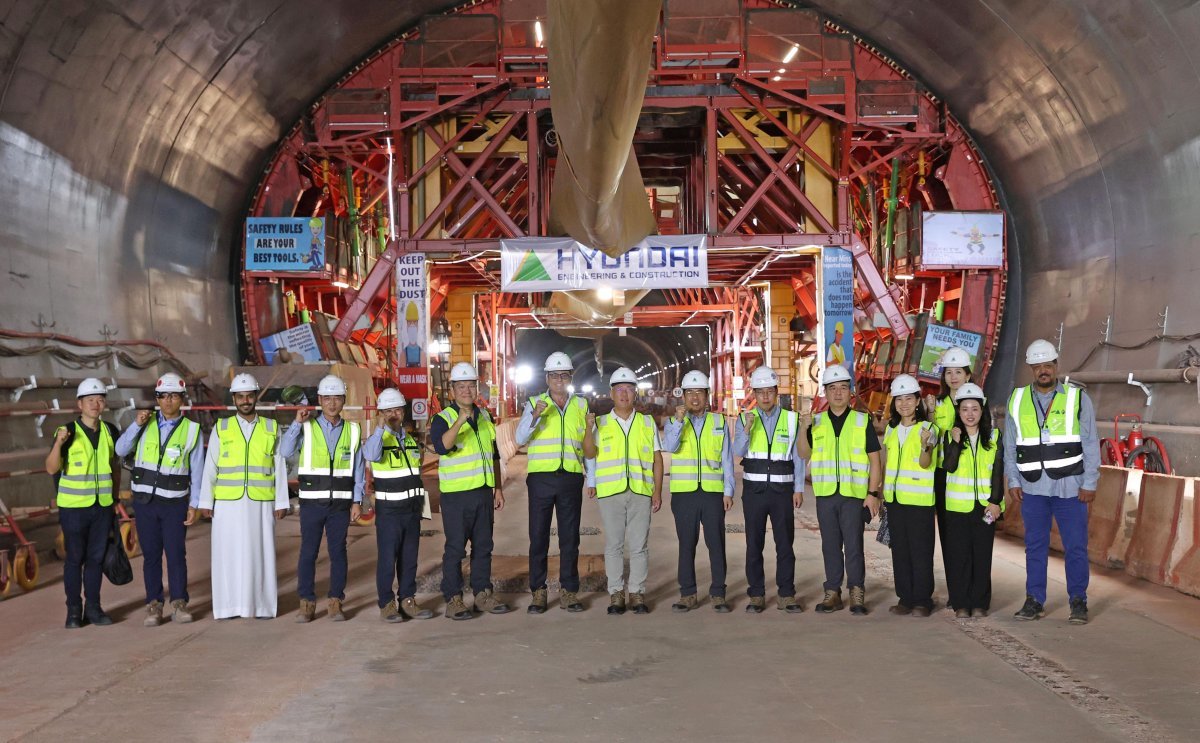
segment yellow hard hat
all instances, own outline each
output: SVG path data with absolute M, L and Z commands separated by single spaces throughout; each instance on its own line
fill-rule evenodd
M 835 332 L 844 332 L 844 325 L 842 321 L 837 321 L 834 326 Z
M 418 322 L 420 315 L 419 310 L 415 302 L 409 302 L 406 308 L 405 312 L 406 322 Z

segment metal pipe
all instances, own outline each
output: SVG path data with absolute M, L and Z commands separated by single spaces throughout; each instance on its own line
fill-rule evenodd
M 1144 383 L 1196 383 L 1200 368 L 1196 367 L 1186 367 L 1174 369 L 1159 369 L 1116 371 L 1082 371 L 1061 375 L 1061 379 L 1090 384 L 1128 384 L 1131 373 L 1134 380 Z

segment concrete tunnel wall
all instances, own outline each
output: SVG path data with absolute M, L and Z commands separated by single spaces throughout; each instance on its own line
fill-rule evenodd
M 398 3 L 381 0 L 191 1 L 12 0 L 0 4 L 0 204 L 0 248 L 6 264 L 0 296 L 0 326 L 31 331 L 39 316 L 57 332 L 93 339 L 105 323 L 123 339 L 146 338 L 164 341 L 196 370 L 218 376 L 239 356 L 234 266 L 243 214 L 275 143 L 321 93 L 369 52 L 428 13 L 452 7 L 434 0 Z M 1063 322 L 1063 369 L 1072 369 L 1100 339 L 1105 318 L 1113 314 L 1112 342 L 1137 343 L 1157 333 L 1160 312 L 1169 305 L 1168 333 L 1200 332 L 1200 261 L 1195 260 L 1200 218 L 1192 205 L 1200 188 L 1200 78 L 1193 48 L 1200 39 L 1200 10 L 1194 0 L 1091 1 L 1087 0 L 823 0 L 809 4 L 880 46 L 945 100 L 975 136 L 1000 182 L 1014 224 L 1010 289 L 1000 357 L 990 384 L 994 396 L 1024 377 L 1017 349 L 1036 336 L 1052 337 Z M 1101 419 L 1120 410 L 1140 411 L 1159 423 L 1200 424 L 1195 389 L 1162 383 L 1149 410 L 1140 391 L 1120 386 L 1093 386 Z M 1101 351 L 1088 368 L 1133 369 L 1173 366 L 1182 344 L 1153 345 L 1140 352 Z M 1200 470 L 1195 438 L 1166 436 L 1182 471 Z M 0 375 L 59 372 L 46 363 L 0 358 Z M 30 446 L 26 425 L 0 427 L 4 449 Z

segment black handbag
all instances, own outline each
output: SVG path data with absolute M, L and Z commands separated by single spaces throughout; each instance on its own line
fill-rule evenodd
M 132 567 L 124 548 L 119 529 L 119 519 L 113 518 L 112 525 L 102 564 L 102 570 L 105 577 L 114 585 L 124 585 L 132 582 L 134 577 Z
M 891 542 L 890 533 L 890 528 L 888 516 L 888 510 L 884 504 L 880 510 L 880 522 L 876 536 L 876 541 L 889 547 Z

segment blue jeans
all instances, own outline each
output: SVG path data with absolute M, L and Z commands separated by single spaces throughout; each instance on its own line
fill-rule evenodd
M 302 600 L 315 601 L 315 564 L 319 554 L 322 535 L 326 537 L 330 563 L 330 582 L 328 597 L 345 600 L 344 590 L 347 578 L 347 551 L 346 540 L 350 517 L 349 503 L 340 503 L 333 506 L 316 503 L 307 503 L 301 498 L 300 508 L 301 544 L 297 570 L 298 594 Z
M 1087 531 L 1088 513 L 1087 504 L 1076 498 L 1054 497 L 1024 493 L 1021 508 L 1025 529 L 1027 579 L 1026 593 L 1040 603 L 1046 602 L 1048 553 L 1052 518 L 1057 523 L 1065 551 L 1065 567 L 1068 597 L 1085 599 L 1090 575 L 1087 545 Z

